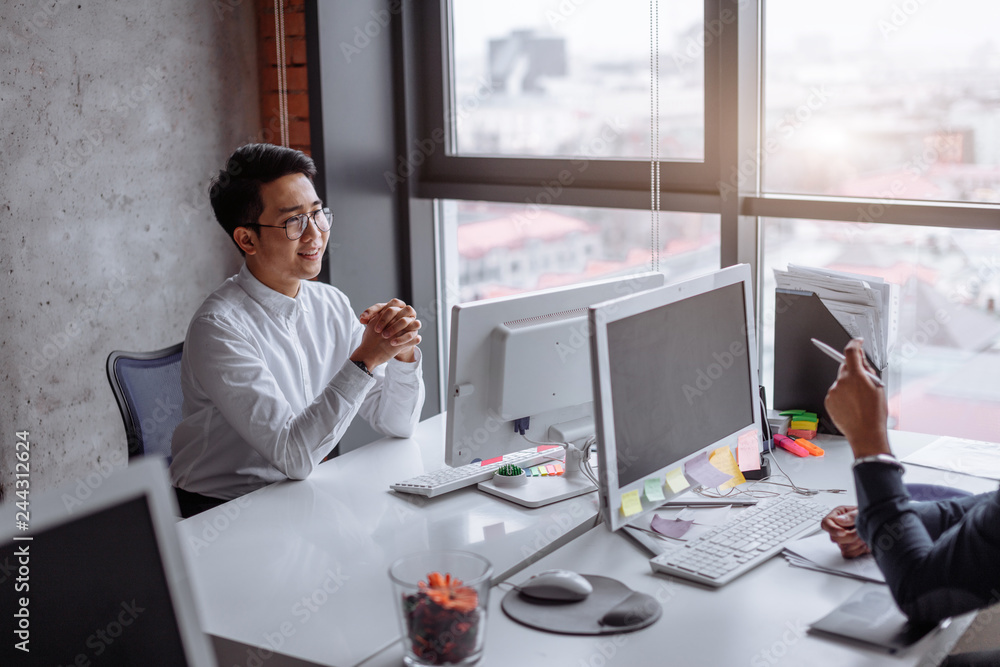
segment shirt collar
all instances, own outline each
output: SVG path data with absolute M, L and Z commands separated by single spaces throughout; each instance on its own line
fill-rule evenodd
M 236 277 L 236 282 L 249 296 L 266 310 L 277 316 L 288 319 L 294 317 L 300 309 L 306 310 L 302 304 L 302 299 L 289 297 L 265 285 L 256 278 L 245 263 Z M 303 290 L 301 283 L 298 296 L 302 296 Z

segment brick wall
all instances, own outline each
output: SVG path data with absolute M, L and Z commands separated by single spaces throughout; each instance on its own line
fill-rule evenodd
M 311 155 L 310 138 L 306 50 L 305 13 L 304 0 L 284 0 L 285 59 L 288 106 L 289 146 Z M 275 0 L 256 0 L 258 16 L 258 37 L 260 62 L 261 126 L 268 129 L 264 133 L 264 141 L 281 144 L 281 136 L 279 116 L 279 93 L 274 13 Z

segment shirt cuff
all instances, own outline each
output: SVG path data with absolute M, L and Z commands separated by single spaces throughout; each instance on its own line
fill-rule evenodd
M 411 375 L 420 375 L 422 363 L 422 354 L 419 347 L 415 347 L 414 352 L 415 358 L 413 362 L 404 362 L 399 360 L 394 357 L 389 360 L 386 364 L 386 373 L 400 376 Z
M 356 400 L 360 402 L 375 383 L 375 378 L 365 372 L 348 359 L 331 381 L 331 385 L 335 387 L 339 393 L 350 400 Z

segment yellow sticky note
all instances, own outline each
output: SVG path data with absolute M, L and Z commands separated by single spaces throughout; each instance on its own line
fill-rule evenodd
M 638 490 L 633 490 L 621 495 L 622 504 L 621 511 L 626 518 L 642 511 L 642 506 Z
M 665 501 L 662 484 L 659 478 L 652 478 L 654 479 L 649 479 L 644 482 L 644 494 L 650 502 Z
M 728 446 L 722 446 L 713 451 L 709 458 L 710 463 L 719 470 L 724 473 L 733 477 L 718 487 L 719 490 L 725 490 L 747 482 L 740 469 Z
M 667 473 L 666 478 L 666 486 L 674 493 L 678 493 L 689 487 L 689 484 L 681 468 L 676 468 Z

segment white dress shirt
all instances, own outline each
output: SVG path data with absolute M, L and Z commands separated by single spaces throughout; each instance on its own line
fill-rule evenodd
M 393 359 L 374 369 L 372 378 L 348 359 L 361 342 L 364 330 L 345 295 L 331 285 L 303 280 L 294 299 L 261 284 L 244 265 L 239 274 L 230 278 L 203 303 L 190 324 L 182 355 L 183 418 L 173 434 L 170 473 L 173 485 L 192 492 L 228 500 L 284 478 L 304 479 L 331 451 L 358 412 L 379 432 L 388 436 L 409 437 L 417 423 L 424 399 L 419 348 L 412 364 Z

